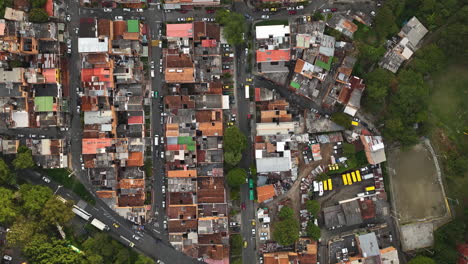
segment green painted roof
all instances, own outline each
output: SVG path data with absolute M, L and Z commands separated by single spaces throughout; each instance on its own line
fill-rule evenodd
M 51 96 L 41 96 L 39 97 L 35 97 L 34 101 L 35 105 L 35 111 L 38 112 L 49 112 L 54 111 L 53 108 L 53 97 Z
M 330 56 L 328 62 L 323 62 L 317 59 L 315 65 L 320 67 L 329 71 L 331 67 L 331 64 L 333 60 L 333 56 Z
M 139 32 L 139 21 L 137 20 L 127 20 L 127 31 L 130 33 L 135 33 Z
M 178 137 L 178 144 L 181 145 L 186 145 L 187 149 L 187 150 L 191 151 L 195 151 L 196 147 L 196 143 L 195 142 L 192 138 L 193 137 Z
M 296 89 L 299 89 L 300 88 L 300 84 L 296 82 L 292 81 L 290 84 L 290 86 Z

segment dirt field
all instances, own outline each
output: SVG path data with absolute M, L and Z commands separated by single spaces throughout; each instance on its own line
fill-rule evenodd
M 391 150 L 388 156 L 388 162 L 393 201 L 397 211 L 397 215 L 400 219 L 400 224 L 410 223 L 416 221 L 431 220 L 439 217 L 443 217 L 446 213 L 446 205 L 441 184 L 439 183 L 437 169 L 431 154 L 427 146 L 422 143 L 417 145 L 409 150 L 403 152 L 400 150 Z

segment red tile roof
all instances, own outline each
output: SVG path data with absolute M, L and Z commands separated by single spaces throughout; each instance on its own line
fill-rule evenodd
M 166 32 L 167 30 L 166 36 L 170 38 L 189 38 L 193 37 L 193 27 L 192 23 L 188 23 L 186 24 L 167 24 L 166 27 Z
M 47 0 L 47 1 L 44 7 L 45 10 L 49 16 L 54 16 L 53 7 L 53 0 Z
M 143 116 L 132 116 L 128 119 L 128 123 L 129 125 L 132 124 L 143 124 Z
M 268 62 L 285 61 L 289 61 L 290 59 L 290 50 L 288 49 L 284 49 L 282 50 L 264 50 L 266 51 L 257 50 L 256 54 L 257 56 L 257 62 Z
M 275 194 L 275 189 L 273 185 L 264 185 L 266 186 L 257 187 L 257 199 L 259 203 L 265 201 L 274 197 L 276 193 Z
M 102 149 L 106 149 L 104 148 L 109 147 L 112 145 L 112 139 L 108 138 L 102 138 L 100 139 L 82 139 L 82 153 L 85 154 L 94 154 L 101 153 Z
M 202 47 L 217 47 L 217 41 L 214 39 L 211 39 L 207 40 L 202 40 Z

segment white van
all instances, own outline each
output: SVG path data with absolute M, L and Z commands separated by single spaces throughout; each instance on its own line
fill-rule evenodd
M 159 139 L 157 135 L 154 137 L 154 145 L 157 146 L 159 145 Z
M 151 70 L 151 76 L 153 79 L 155 75 L 154 70 Z

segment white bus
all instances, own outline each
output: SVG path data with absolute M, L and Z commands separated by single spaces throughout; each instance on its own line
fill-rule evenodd
M 75 205 L 74 205 L 72 209 L 73 212 L 80 217 L 87 221 L 89 221 L 89 220 L 92 216 L 92 215 L 88 213 L 79 207 Z
M 249 85 L 245 85 L 245 97 L 246 99 L 250 99 L 250 86 Z

